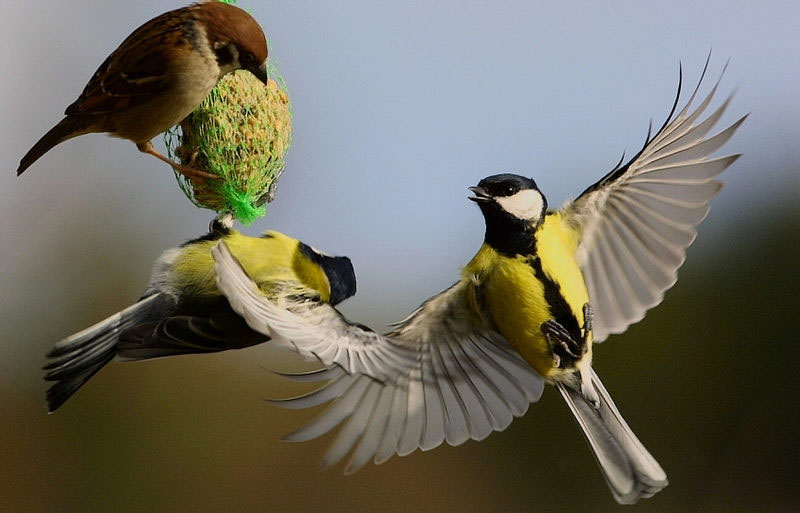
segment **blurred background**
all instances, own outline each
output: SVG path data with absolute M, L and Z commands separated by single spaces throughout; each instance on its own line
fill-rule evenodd
M 705 92 L 731 58 L 718 99 L 737 91 L 721 126 L 750 111 L 751 116 L 723 151 L 744 154 L 723 176 L 726 183 L 689 254 L 678 283 L 647 319 L 595 349 L 595 365 L 631 426 L 669 474 L 670 487 L 636 506 L 638 512 L 790 512 L 798 509 L 798 332 L 800 237 L 798 146 L 800 139 L 800 7 L 794 2 L 615 2 L 604 7 L 585 2 L 475 1 L 245 1 L 239 2 L 263 24 L 294 102 L 294 144 L 268 216 L 243 231 L 281 230 L 330 253 L 350 255 L 358 272 L 359 294 L 342 305 L 346 316 L 380 329 L 451 283 L 482 241 L 483 221 L 465 189 L 486 175 L 510 171 L 533 176 L 554 207 L 583 190 L 643 142 L 650 118 L 659 126 L 673 102 L 681 60 L 687 89 L 695 86 L 710 48 L 714 48 Z M 0 58 L 5 65 L 0 87 L 0 322 L 0 510 L 29 512 L 174 511 L 547 511 L 618 511 L 575 422 L 552 388 L 507 430 L 488 439 L 399 458 L 349 477 L 317 468 L 330 437 L 300 446 L 280 442 L 278 437 L 309 419 L 314 412 L 283 411 L 261 400 L 301 392 L 265 370 L 293 366 L 275 348 L 259 347 L 234 353 L 109 365 L 53 416 L 44 412 L 43 356 L 55 342 L 136 301 L 160 252 L 204 232 L 213 213 L 194 209 L 177 186 L 171 171 L 127 142 L 90 134 L 55 147 L 20 178 L 13 176 L 20 157 L 60 117 L 104 58 L 139 24 L 182 3 L 163 0 L 5 2 L 0 3 Z

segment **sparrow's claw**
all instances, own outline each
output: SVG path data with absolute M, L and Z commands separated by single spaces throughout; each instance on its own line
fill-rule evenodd
M 173 161 L 155 150 L 151 142 L 147 141 L 146 143 L 141 143 L 137 144 L 137 148 L 142 152 L 149 154 L 170 165 L 177 172 L 191 179 L 198 180 L 203 182 L 207 179 L 218 180 L 219 176 L 194 168 L 193 165 L 196 159 L 198 152 L 194 151 L 191 156 L 188 165 L 180 164 Z
M 198 150 L 194 150 L 191 154 L 189 159 L 188 166 L 194 168 L 197 157 L 199 153 Z
M 184 165 L 172 162 L 170 164 L 175 171 L 193 180 L 205 181 L 207 179 L 217 180 L 221 178 L 220 176 L 196 169 L 190 165 Z M 190 159 L 190 164 L 194 159 L 194 158 Z

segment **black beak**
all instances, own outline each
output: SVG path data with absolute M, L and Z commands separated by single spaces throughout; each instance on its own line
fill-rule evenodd
M 267 66 L 267 62 L 266 60 L 259 66 L 253 66 L 246 68 L 250 72 L 263 83 L 266 85 L 268 81 Z
M 487 193 L 484 188 L 477 186 L 467 188 L 476 195 L 467 198 L 475 202 L 487 202 L 492 200 L 492 196 Z

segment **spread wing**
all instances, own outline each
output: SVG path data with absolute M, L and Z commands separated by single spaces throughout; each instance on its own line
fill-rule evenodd
M 289 377 L 303 381 L 330 381 L 308 395 L 278 402 L 288 408 L 306 408 L 332 401 L 328 408 L 308 424 L 287 436 L 290 441 L 310 440 L 342 426 L 323 463 L 331 466 L 352 453 L 344 472 L 354 472 L 370 460 L 381 463 L 395 454 L 406 455 L 417 449 L 427 450 L 446 442 L 456 446 L 471 438 L 481 440 L 492 432 L 505 429 L 515 417 L 523 415 L 531 402 L 538 401 L 545 383 L 499 335 L 484 327 L 471 308 L 470 285 L 461 281 L 426 302 L 389 334 L 380 335 L 363 326 L 349 322 L 333 307 L 322 302 L 299 301 L 286 308 L 279 308 L 265 298 L 228 250 L 222 241 L 213 250 L 218 287 L 227 298 L 232 308 L 245 319 L 251 328 L 293 348 L 300 354 L 316 356 L 326 367 L 321 370 Z
M 704 119 L 699 119 L 713 99 L 718 83 L 694 110 L 690 112 L 697 88 L 682 110 L 673 118 L 680 94 L 680 87 L 670 115 L 657 133 L 648 139 L 642 150 L 626 164 L 613 170 L 564 208 L 564 215 L 578 226 L 582 233 L 577 256 L 587 284 L 590 300 L 595 311 L 594 339 L 601 342 L 610 334 L 624 332 L 629 325 L 642 319 L 646 311 L 661 302 L 665 291 L 675 283 L 678 269 L 684 261 L 686 250 L 696 236 L 696 226 L 707 216 L 710 201 L 721 189 L 722 183 L 714 179 L 740 156 L 708 157 L 727 142 L 747 116 L 714 135 L 708 135 L 728 107 L 730 97 Z
M 139 97 L 150 97 L 166 91 L 169 87 L 168 73 L 171 68 L 171 57 L 164 49 L 172 46 L 171 51 L 186 51 L 190 43 L 182 32 L 190 29 L 187 18 L 171 11 L 149 21 L 133 32 L 99 67 L 77 100 L 66 109 L 65 114 L 100 114 L 124 109 Z

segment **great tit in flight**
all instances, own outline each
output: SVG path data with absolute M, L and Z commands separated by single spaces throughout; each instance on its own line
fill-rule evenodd
M 489 176 L 470 188 L 485 220 L 485 240 L 453 286 L 429 299 L 385 336 L 345 319 L 330 303 L 305 301 L 280 306 L 265 296 L 224 240 L 213 249 L 218 287 L 251 328 L 322 362 L 325 368 L 296 376 L 296 380 L 329 382 L 307 395 L 282 401 L 283 407 L 304 408 L 330 402 L 328 409 L 286 438 L 303 442 L 342 426 L 323 462 L 332 466 L 350 453 L 344 472 L 354 472 L 370 460 L 380 464 L 393 456 L 431 449 L 445 442 L 455 445 L 505 429 L 515 417 L 523 415 L 529 404 L 538 400 L 546 383 L 556 386 L 580 425 L 615 499 L 625 505 L 653 495 L 668 484 L 665 472 L 630 429 L 592 367 L 592 345 L 624 330 L 662 300 L 665 291 L 675 283 L 678 270 L 712 199 L 723 185 L 714 178 L 732 164 L 739 156 L 709 157 L 731 137 L 745 118 L 713 135 L 708 135 L 725 111 L 730 99 L 701 121 L 717 87 L 691 111 L 697 91 L 676 115 L 679 94 L 665 123 L 629 162 L 618 166 L 560 210 L 551 210 L 533 179 L 511 174 Z

